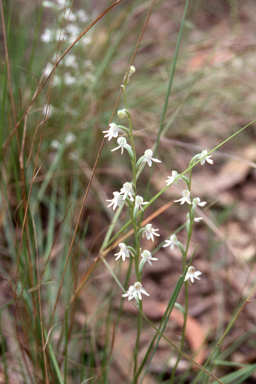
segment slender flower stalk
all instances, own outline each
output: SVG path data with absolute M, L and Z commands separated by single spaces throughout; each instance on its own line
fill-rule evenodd
M 183 256 L 183 273 L 186 267 L 186 261 L 188 253 L 190 241 L 191 240 L 193 225 L 194 221 L 197 222 L 203 218 L 199 217 L 195 218 L 195 211 L 197 206 L 202 207 L 206 205 L 206 202 L 202 202 L 200 198 L 198 197 L 191 200 L 191 189 L 192 171 L 192 167 L 189 171 L 189 178 L 183 180 L 187 182 L 188 189 L 182 192 L 182 198 L 175 201 L 184 204 L 186 201 L 188 204 L 188 211 L 186 227 L 187 237 L 186 247 L 183 252 L 180 246 Z M 201 271 L 196 271 L 194 267 L 190 266 L 187 271 L 186 275 L 184 279 L 185 285 L 185 302 L 184 321 L 182 331 L 182 338 L 181 345 L 180 349 L 182 350 L 184 345 L 185 337 L 185 333 L 188 311 L 188 286 L 187 282 L 189 279 L 193 283 L 195 279 L 201 280 L 199 276 L 203 273 Z M 200 164 L 202 165 L 206 162 L 210 164 L 213 164 L 212 156 L 207 156 L 207 150 L 203 150 L 202 153 L 193 157 L 189 165 L 192 166 L 196 161 L 200 160 Z M 179 354 L 175 365 L 172 371 L 171 382 L 173 382 L 178 364 L 182 354 Z M 172 246 L 176 245 L 174 241 L 173 242 L 169 241 L 169 245 Z M 167 242 L 165 246 L 169 246 Z
M 134 238 L 134 242 L 133 247 L 128 246 L 124 243 L 119 243 L 119 252 L 114 254 L 116 260 L 123 262 L 130 258 L 130 271 L 133 262 L 137 282 L 127 288 L 129 289 L 121 296 L 129 300 L 135 299 L 139 309 L 138 316 L 137 335 L 134 352 L 134 384 L 138 384 L 138 355 L 142 322 L 142 299 L 143 295 L 150 296 L 142 286 L 143 269 L 146 263 L 152 267 L 159 258 L 153 256 L 151 252 L 146 248 L 142 253 L 140 243 L 141 237 L 145 237 L 147 242 L 150 240 L 154 242 L 154 237 L 160 236 L 157 229 L 153 228 L 151 223 L 142 228 L 139 216 L 139 211 L 143 211 L 148 204 L 141 195 L 138 194 L 139 187 L 138 182 L 138 178 L 145 164 L 152 168 L 153 162 L 162 163 L 159 159 L 153 157 L 153 151 L 150 149 L 145 150 L 144 155 L 140 157 L 137 162 L 134 141 L 132 121 L 127 102 L 126 93 L 126 87 L 130 80 L 131 75 L 135 72 L 135 68 L 131 66 L 124 79 L 122 87 L 124 100 L 124 108 L 117 112 L 118 117 L 122 119 L 126 118 L 128 122 L 129 127 L 112 123 L 109 126 L 108 130 L 103 132 L 109 141 L 113 138 L 117 138 L 117 147 L 111 150 L 114 152 L 120 149 L 122 155 L 129 155 L 132 167 L 132 181 L 124 183 L 119 192 L 113 192 L 114 198 L 108 201 L 109 203 L 108 207 L 116 208 L 126 206 L 130 215 Z M 184 276 L 185 296 L 184 324 L 182 330 L 181 350 L 183 348 L 185 337 L 185 332 L 188 309 L 188 279 L 193 283 L 195 279 L 200 280 L 201 271 L 195 271 L 194 267 L 190 266 L 185 276 L 186 263 L 192 234 L 193 224 L 201 220 L 201 217 L 195 217 L 196 208 L 205 206 L 207 203 L 198 197 L 192 199 L 191 192 L 192 168 L 198 160 L 202 165 L 206 162 L 212 165 L 213 161 L 206 150 L 193 157 L 190 163 L 189 173 L 188 177 L 173 170 L 171 176 L 167 176 L 166 184 L 169 186 L 174 183 L 179 183 L 180 178 L 186 183 L 186 188 L 182 193 L 182 197 L 174 201 L 182 204 L 188 203 L 188 209 L 186 227 L 187 238 L 184 246 L 178 239 L 174 232 L 166 241 L 162 248 L 169 247 L 173 251 L 177 245 L 182 255 L 182 268 Z M 180 358 L 180 354 L 172 373 L 172 381 Z M 118 137 L 121 130 L 126 136 Z

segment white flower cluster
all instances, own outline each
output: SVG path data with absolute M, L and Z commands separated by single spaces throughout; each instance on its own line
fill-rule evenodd
M 191 218 L 193 222 L 198 222 L 202 220 L 202 217 L 195 217 L 195 211 L 197 206 L 204 207 L 208 202 L 202 201 L 198 196 L 192 200 L 190 190 L 190 183 L 188 179 L 184 175 L 180 175 L 176 170 L 172 171 L 172 176 L 168 176 L 166 182 L 167 186 L 168 186 L 174 183 L 178 184 L 181 178 L 187 185 L 188 189 L 183 190 L 181 199 L 173 200 L 176 202 L 180 202 L 181 205 L 186 203 L 191 206 L 190 212 L 187 216 L 188 218 L 186 227 L 188 234 L 191 230 Z M 200 154 L 195 155 L 190 162 L 190 167 L 199 161 L 202 166 L 206 162 L 213 165 L 212 155 L 209 156 L 207 150 L 203 150 Z M 167 248 L 169 245 L 172 251 L 176 245 L 179 247 L 184 256 L 184 249 L 182 244 L 178 240 L 176 235 L 172 234 L 169 239 L 165 240 L 165 245 L 162 246 Z M 202 274 L 200 271 L 196 271 L 194 267 L 190 266 L 186 274 L 184 281 L 190 279 L 193 284 L 195 278 L 200 280 L 199 276 Z
M 114 123 L 110 123 L 108 130 L 103 131 L 103 133 L 105 133 L 104 137 L 109 139 L 107 140 L 109 141 L 113 138 L 119 138 L 117 140 L 118 146 L 115 148 L 111 150 L 113 151 L 117 151 L 115 150 L 121 149 L 121 153 L 122 155 L 125 148 L 128 152 L 129 152 L 131 156 L 133 156 L 131 147 L 123 136 L 119 137 L 119 133 L 120 131 L 129 132 L 127 128 L 121 125 L 117 125 Z M 142 163 L 146 162 L 149 167 L 153 166 L 152 165 L 152 162 L 161 163 L 160 159 L 153 158 L 153 152 L 151 149 L 147 149 L 144 153 L 144 155 L 138 160 L 137 165 L 137 169 Z M 127 116 L 128 111 L 126 109 L 122 109 L 117 112 L 118 116 L 123 117 Z
M 90 19 L 84 9 L 80 9 L 75 12 L 72 11 L 70 7 L 71 5 L 70 1 L 60 0 L 53 1 L 45 0 L 42 2 L 43 8 L 50 8 L 54 11 L 63 27 L 62 29 L 52 29 L 47 26 L 41 35 L 41 41 L 46 44 L 60 42 L 65 42 L 69 45 L 75 41 L 84 28 L 84 24 Z M 86 50 L 82 56 L 81 50 L 85 50 L 92 40 L 88 33 L 80 39 L 74 48 L 74 52 L 78 48 L 77 55 L 68 53 L 60 63 L 62 74 L 55 74 L 53 82 L 53 86 L 57 86 L 63 82 L 66 85 L 70 87 L 74 85 L 89 85 L 90 83 L 95 81 L 95 77 L 92 72 L 93 68 L 91 60 L 78 60 L 79 57 L 83 57 L 87 53 Z M 47 63 L 44 70 L 44 76 L 47 76 L 53 71 L 55 59 Z
M 144 211 L 142 207 L 150 203 L 144 201 L 143 197 L 137 194 L 137 180 L 140 168 L 145 164 L 152 168 L 153 162 L 160 163 L 161 161 L 153 156 L 153 151 L 150 149 L 145 150 L 144 155 L 139 158 L 136 163 L 136 156 L 134 152 L 134 145 L 132 136 L 132 126 L 130 113 L 127 107 L 117 111 L 118 117 L 122 119 L 126 117 L 129 121 L 129 128 L 122 125 L 118 125 L 113 122 L 109 124 L 108 130 L 103 131 L 105 138 L 109 141 L 116 137 L 118 146 L 111 150 L 114 151 L 121 150 L 121 156 L 125 149 L 130 156 L 133 168 L 133 182 L 125 182 L 119 192 L 117 191 L 113 192 L 113 199 L 106 201 L 109 202 L 108 207 L 112 207 L 114 211 L 118 207 L 122 208 L 125 202 L 130 211 L 131 220 L 134 230 L 136 247 L 127 246 L 124 242 L 119 243 L 119 252 L 114 254 L 116 260 L 122 259 L 123 262 L 131 257 L 135 259 L 135 268 L 138 281 L 129 287 L 127 292 L 121 295 L 129 300 L 135 299 L 142 300 L 142 294 L 149 295 L 142 286 L 141 281 L 143 267 L 147 262 L 151 267 L 153 262 L 159 259 L 154 257 L 150 251 L 146 249 L 141 252 L 140 245 L 140 236 L 153 241 L 155 236 L 160 236 L 159 229 L 155 229 L 150 222 L 142 229 L 138 223 L 137 218 L 140 210 Z M 189 243 L 191 237 L 193 222 L 202 220 L 202 217 L 195 217 L 195 212 L 197 207 L 204 207 L 207 203 L 198 197 L 192 199 L 191 194 L 191 173 L 189 178 L 173 170 L 171 176 L 168 176 L 166 182 L 167 186 L 182 180 L 186 183 L 187 187 L 182 193 L 182 197 L 174 202 L 180 202 L 181 205 L 187 203 L 189 207 L 189 211 L 186 226 L 188 242 L 185 250 L 182 244 L 177 238 L 176 234 L 172 234 L 165 242 L 164 247 L 170 247 L 172 251 L 176 245 L 179 249 L 186 260 Z M 190 163 L 190 168 L 199 161 L 202 166 L 206 162 L 213 165 L 212 156 L 209 156 L 207 150 L 203 150 L 201 153 L 193 157 Z M 194 267 L 190 266 L 187 270 L 184 281 L 190 280 L 193 283 L 196 279 L 200 280 L 201 271 L 196 271 Z M 126 85 L 129 83 L 130 77 L 135 71 L 135 67 L 130 67 L 130 69 L 124 78 L 123 91 L 125 92 Z M 124 135 L 131 139 L 131 145 L 127 143 L 127 139 Z M 122 136 L 118 135 L 122 132 Z
M 118 207 L 123 207 L 124 201 L 130 209 L 134 222 L 136 222 L 139 211 L 143 210 L 143 206 L 147 205 L 142 196 L 136 194 L 136 186 L 131 182 L 125 182 L 119 192 L 117 191 L 113 192 L 113 199 L 106 201 L 109 202 L 108 207 L 113 207 L 113 211 Z M 132 146 L 127 143 L 127 139 L 123 136 L 119 136 L 120 133 L 125 134 L 129 137 L 130 133 L 130 129 L 122 125 L 118 125 L 113 122 L 109 124 L 108 129 L 103 132 L 108 141 L 116 137 L 118 146 L 111 150 L 116 151 L 120 149 L 122 155 L 126 149 L 127 150 L 131 159 L 135 163 L 135 155 Z M 136 275 L 140 279 L 145 262 L 152 266 L 152 262 L 159 260 L 153 256 L 152 253 L 148 250 L 137 252 L 132 247 L 128 246 L 124 243 L 119 243 L 119 252 L 114 254 L 116 260 L 122 259 L 124 261 L 132 256 L 138 259 L 140 253 L 141 258 L 138 267 L 140 276 Z M 126 293 L 121 296 L 130 299 L 142 300 L 142 294 L 149 295 L 142 286 L 141 282 L 137 281 L 134 285 L 131 285 Z M 150 167 L 152 166 L 153 162 L 160 163 L 161 161 L 153 157 L 153 151 L 148 148 L 135 164 L 135 168 L 137 173 L 141 165 L 146 164 Z M 154 241 L 154 236 L 160 236 L 157 232 L 160 230 L 153 228 L 152 224 L 148 223 L 145 227 L 138 230 L 138 236 L 146 237 L 146 239 Z M 135 72 L 135 68 L 132 66 L 124 78 L 124 85 L 122 85 L 124 90 L 130 79 L 131 75 Z M 130 114 L 126 107 L 117 112 L 118 117 L 122 119 L 127 117 L 130 121 Z

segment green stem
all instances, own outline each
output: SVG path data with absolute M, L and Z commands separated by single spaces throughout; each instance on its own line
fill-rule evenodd
M 189 231 L 187 234 L 187 240 L 185 253 L 183 255 L 183 274 L 186 268 L 186 261 L 190 242 L 192 234 L 193 227 L 192 206 L 193 205 L 189 205 L 189 222 L 190 224 Z M 185 282 L 185 303 L 184 320 L 182 329 L 181 344 L 180 349 L 183 350 L 185 339 L 185 333 L 187 320 L 188 312 L 188 282 Z M 173 383 L 177 367 L 181 358 L 181 353 L 179 353 L 176 363 L 172 371 L 170 382 L 171 383 Z M 189 172 L 189 191 L 191 191 L 192 172 L 192 168 Z
M 132 164 L 133 182 L 135 189 L 135 193 L 136 191 L 136 154 L 134 142 L 133 135 L 133 131 L 131 119 L 130 114 L 128 118 L 129 123 L 129 127 L 131 144 L 133 153 L 133 159 L 131 159 Z M 124 100 L 125 104 L 125 108 L 129 111 L 128 106 L 125 87 L 124 85 L 123 90 Z
M 130 211 L 130 212 L 132 224 L 134 232 L 135 242 L 135 248 L 136 252 L 135 259 L 135 268 L 137 279 L 137 281 L 141 281 L 139 270 L 139 261 L 140 245 L 138 235 L 137 236 L 138 231 L 137 222 L 133 215 L 135 203 L 135 201 L 134 200 Z M 130 137 L 133 154 L 133 159 L 131 159 L 132 167 L 133 181 L 133 185 L 135 189 L 135 195 L 137 190 L 136 185 L 136 154 L 133 136 L 133 132 L 132 123 L 130 115 L 128 117 L 129 125 Z M 129 111 L 128 106 L 125 87 L 124 85 L 123 90 L 125 108 Z
M 171 71 L 167 90 L 163 109 L 161 118 L 160 125 L 156 142 L 156 146 L 155 153 L 157 153 L 160 140 L 164 125 L 165 118 L 167 110 L 170 95 L 176 66 L 180 44 L 181 38 L 183 31 L 183 26 L 184 28 L 186 14 L 189 2 L 189 0 L 186 0 L 186 1 L 183 14 L 181 23 L 178 37 L 174 55 Z
M 137 370 L 138 368 L 138 359 L 139 345 L 141 329 L 142 321 L 142 314 L 141 316 L 142 308 L 142 300 L 139 300 L 139 309 L 138 318 L 137 335 L 135 347 L 134 352 L 134 379 L 133 383 L 136 384 L 137 384 L 138 380 Z

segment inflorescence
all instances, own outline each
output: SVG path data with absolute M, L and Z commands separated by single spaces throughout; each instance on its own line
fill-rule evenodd
M 115 254 L 115 260 L 121 259 L 124 261 L 131 256 L 135 259 L 135 266 L 137 261 L 137 267 L 136 272 L 138 281 L 131 285 L 127 291 L 122 296 L 130 300 L 134 299 L 138 300 L 142 300 L 142 294 L 149 295 L 142 286 L 141 279 L 143 267 L 147 263 L 152 266 L 152 262 L 159 260 L 148 250 L 141 251 L 139 244 L 141 235 L 148 240 L 154 241 L 155 236 L 160 236 L 159 229 L 153 228 L 152 224 L 148 223 L 145 227 L 140 228 L 139 220 L 137 220 L 139 213 L 147 206 L 148 202 L 144 202 L 143 196 L 137 195 L 137 184 L 138 172 L 145 164 L 151 167 L 153 163 L 162 163 L 159 159 L 155 158 L 152 149 L 145 150 L 144 155 L 139 158 L 135 164 L 136 155 L 133 143 L 129 144 L 126 142 L 132 136 L 130 111 L 126 107 L 119 110 L 117 114 L 119 118 L 127 118 L 129 122 L 129 128 L 113 123 L 109 124 L 108 129 L 102 132 L 109 141 L 116 137 L 118 146 L 111 150 L 116 152 L 119 148 L 122 155 L 126 149 L 134 165 L 133 169 L 136 173 L 133 177 L 133 181 L 128 181 L 124 183 L 120 190 L 113 192 L 113 199 L 107 200 L 109 207 L 122 209 L 125 204 L 129 208 L 133 225 L 135 225 L 134 232 L 137 237 L 135 241 L 136 246 L 134 248 L 123 243 L 119 244 L 120 251 Z M 186 230 L 189 237 L 191 236 L 193 222 L 198 222 L 203 219 L 200 217 L 195 217 L 195 212 L 197 207 L 204 207 L 207 203 L 203 201 L 203 203 L 199 197 L 191 198 L 191 181 L 185 176 L 180 174 L 174 169 L 171 176 L 167 176 L 166 185 L 170 186 L 175 183 L 178 184 L 180 180 L 184 181 L 187 188 L 183 190 L 182 197 L 174 201 L 180 203 L 181 205 L 187 203 L 189 207 L 189 212 L 187 216 Z M 207 150 L 203 150 L 200 154 L 195 155 L 192 159 L 189 165 L 190 173 L 192 168 L 196 163 L 205 164 L 205 162 L 213 165 L 212 155 L 209 156 Z M 176 245 L 180 250 L 182 254 L 186 258 L 185 248 L 174 233 L 169 238 L 165 240 L 164 248 L 169 246 L 172 251 Z M 184 281 L 190 280 L 193 283 L 195 279 L 200 280 L 199 276 L 203 273 L 194 269 L 191 265 L 187 270 Z M 130 80 L 131 75 L 135 72 L 135 68 L 132 66 L 124 78 L 123 91 Z

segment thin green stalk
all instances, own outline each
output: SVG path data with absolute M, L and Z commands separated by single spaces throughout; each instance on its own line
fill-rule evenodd
M 232 319 L 226 329 L 226 330 L 218 342 L 204 365 L 204 367 L 208 367 L 207 366 L 210 362 L 213 356 L 222 343 L 224 339 L 232 327 L 235 321 L 247 302 L 248 302 L 250 298 L 255 291 L 256 289 L 256 285 L 255 285 L 250 292 L 247 298 L 236 313 L 234 315 Z M 194 383 L 195 384 L 197 383 L 203 372 L 201 369 Z
M 62 378 L 58 363 L 51 343 L 50 340 L 49 340 L 47 344 L 47 347 L 49 351 L 49 354 L 50 360 L 53 365 L 56 375 L 58 382 L 55 383 L 58 384 L 65 384 Z M 47 334 L 45 330 L 45 340 L 47 340 Z
M 192 234 L 193 226 L 193 221 L 191 205 L 189 205 L 189 231 L 187 234 L 187 239 L 185 253 L 181 256 L 183 256 L 183 272 L 185 271 L 186 267 L 186 263 L 189 247 Z M 183 350 L 185 339 L 185 335 L 186 327 L 188 312 L 188 282 L 185 282 L 185 303 L 184 320 L 182 329 L 181 342 L 180 349 Z M 173 383 L 175 375 L 179 362 L 181 358 L 181 354 L 179 354 L 176 362 L 171 374 L 170 383 Z M 189 183 L 188 188 L 189 192 L 191 191 L 192 169 L 190 169 L 189 174 Z
M 181 289 L 182 288 L 184 279 L 188 269 L 193 259 L 195 252 L 195 250 L 191 258 L 188 263 L 187 267 L 183 273 L 183 274 L 179 279 L 175 287 L 172 295 L 170 299 L 165 312 L 158 328 L 158 330 L 162 333 L 156 333 L 153 338 L 150 344 L 138 371 L 137 376 L 139 376 L 142 371 L 143 368 L 147 361 L 147 367 L 143 376 L 140 382 L 141 384 L 142 382 L 144 377 L 150 365 L 152 359 L 156 351 L 161 338 L 161 334 L 163 333 L 165 329 L 172 311 L 176 302 Z M 151 357 L 150 355 L 151 352 Z
M 137 369 L 138 362 L 138 358 L 139 344 L 141 331 L 142 323 L 142 314 L 141 316 L 142 310 L 142 300 L 139 300 L 139 310 L 140 310 L 138 314 L 137 329 L 137 335 L 135 347 L 134 354 L 134 384 L 137 384 L 138 380 L 137 372 L 138 368 Z
M 211 377 L 215 379 L 218 383 L 223 384 L 225 384 L 220 380 L 213 374 L 206 369 L 195 361 L 189 355 L 184 352 L 178 347 L 170 340 L 160 331 L 156 327 L 147 317 L 142 311 L 141 313 L 143 317 L 149 325 L 154 328 L 157 333 L 171 345 L 188 360 L 191 362 L 201 370 L 201 372 L 203 372 L 207 374 Z M 138 306 L 137 309 L 139 310 Z
M 161 118 L 160 125 L 156 142 L 156 146 L 155 153 L 157 153 L 161 135 L 163 130 L 164 122 L 167 110 L 169 98 L 171 91 L 174 76 L 179 49 L 185 21 L 186 14 L 189 2 L 189 0 L 186 0 L 182 19 L 176 45 L 171 71 L 167 90 L 163 109 Z
M 0 314 L 0 327 L 1 345 L 1 352 L 4 369 L 4 375 L 5 383 L 8 384 L 9 384 L 9 380 L 7 367 L 6 354 L 6 350 L 5 339 L 2 330 L 2 322 L 1 311 Z
M 31 52 L 28 64 L 28 70 L 31 71 L 32 66 L 34 59 L 36 51 L 38 39 L 40 31 L 41 24 L 44 7 L 42 2 L 41 5 L 38 7 L 40 8 L 38 14 L 36 26 L 34 34 L 33 33 L 34 37 Z
M 133 131 L 131 119 L 130 115 L 129 114 L 128 119 L 129 123 L 130 137 L 133 154 L 132 165 L 133 182 L 136 192 L 136 153 L 133 136 Z M 125 108 L 129 111 L 128 106 L 126 94 L 125 85 L 123 88 L 123 92 Z
M 185 338 L 185 334 L 187 321 L 188 311 L 188 282 L 186 282 L 184 283 L 185 287 L 185 308 L 183 318 L 184 319 L 183 324 L 181 338 L 181 343 L 180 350 L 182 351 L 184 346 Z M 176 371 L 180 360 L 182 355 L 183 354 L 179 353 L 177 360 L 171 374 L 170 383 L 173 383 L 174 381 Z
M 68 383 L 67 382 L 67 370 L 68 352 L 68 332 L 69 334 L 68 327 L 68 307 L 66 307 L 65 310 L 65 352 L 64 369 L 64 384 Z
M 131 219 L 134 232 L 135 244 L 135 249 L 136 253 L 135 258 L 135 268 L 137 279 L 140 283 L 141 279 L 139 269 L 139 264 L 140 244 L 139 239 L 137 234 L 138 230 L 138 227 L 136 219 L 134 218 L 133 211 L 134 213 L 135 199 L 132 203 L 131 207 L 130 212 Z M 136 174 L 137 176 L 136 167 L 136 153 L 134 141 L 133 136 L 133 132 L 132 123 L 130 115 L 128 115 L 129 126 L 131 145 L 132 146 L 133 158 L 131 159 L 132 167 L 133 181 L 133 185 L 135 189 L 135 195 L 137 190 L 136 185 Z M 126 85 L 123 86 L 123 91 L 125 108 L 129 111 L 128 106 L 126 94 Z M 127 76 L 126 81 L 126 83 L 128 78 Z

